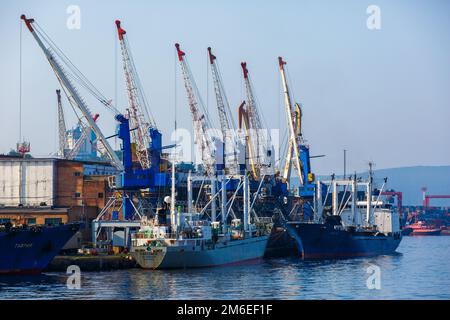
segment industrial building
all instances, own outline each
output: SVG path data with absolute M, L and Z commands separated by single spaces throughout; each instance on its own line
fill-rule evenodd
M 26 158 L 11 156 L 0 156 L 0 221 L 22 223 L 30 225 L 37 224 L 58 224 L 73 221 L 86 221 L 86 227 L 83 233 L 83 241 L 90 240 L 90 223 L 104 207 L 109 195 L 108 177 L 116 174 L 116 169 L 103 162 L 72 160 L 53 158 Z

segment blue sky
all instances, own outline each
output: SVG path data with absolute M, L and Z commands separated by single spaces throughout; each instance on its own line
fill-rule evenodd
M 115 67 L 116 32 L 114 21 L 119 18 L 127 31 L 136 64 L 158 126 L 165 135 L 164 142 L 169 143 L 169 134 L 172 130 L 176 100 L 179 126 L 191 129 L 191 122 L 175 56 L 174 43 L 179 41 L 187 54 L 193 74 L 211 113 L 215 118 L 215 103 L 207 66 L 206 47 L 211 46 L 218 58 L 229 101 L 234 111 L 243 97 L 240 62 L 247 61 L 261 110 L 269 127 L 286 129 L 277 60 L 279 54 L 287 61 L 291 86 L 297 100 L 304 105 L 304 135 L 310 144 L 312 154 L 325 154 L 326 158 L 313 159 L 313 170 L 320 174 L 342 171 L 342 149 L 348 149 L 348 171 L 364 170 L 369 160 L 375 161 L 377 168 L 423 165 L 450 165 L 450 2 L 443 0 L 418 1 L 411 0 L 277 1 L 27 1 L 1 1 L 0 26 L 2 33 L 2 49 L 0 53 L 0 114 L 2 121 L 2 135 L 0 139 L 0 152 L 8 152 L 19 138 L 19 75 L 20 13 L 34 18 L 83 73 L 108 97 L 115 98 L 115 69 L 118 73 L 117 106 L 122 109 L 127 105 L 120 59 Z M 32 152 L 36 157 L 55 153 L 57 146 L 56 96 L 57 81 L 42 53 L 28 31 L 23 28 L 23 83 L 22 118 L 23 136 L 32 143 Z M 100 125 L 107 136 L 114 132 L 114 121 L 111 114 L 86 95 L 94 111 L 101 113 Z M 366 26 L 366 8 L 373 3 L 381 8 L 381 30 L 369 30 Z M 69 30 L 66 26 L 68 5 L 78 5 L 81 10 L 81 30 Z M 71 127 L 76 121 L 66 104 L 67 121 Z

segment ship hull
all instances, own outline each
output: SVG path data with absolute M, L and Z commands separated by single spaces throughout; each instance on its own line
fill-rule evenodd
M 317 259 L 340 258 L 368 256 L 384 255 L 394 253 L 401 241 L 401 233 L 393 235 L 386 236 L 382 234 L 375 235 L 370 233 L 352 232 L 344 230 L 336 230 L 333 225 L 312 223 L 289 222 L 287 225 L 287 230 L 296 241 L 303 258 L 308 259 Z
M 152 248 L 151 250 L 141 249 L 133 250 L 131 254 L 140 266 L 145 269 L 169 269 L 192 268 L 238 265 L 258 261 L 262 259 L 268 242 L 268 235 L 240 240 L 236 240 L 225 243 L 219 243 L 212 247 L 191 244 L 159 247 Z
M 274 227 L 271 232 L 264 256 L 266 258 L 275 258 L 291 256 L 295 256 L 299 254 L 299 250 L 298 250 L 296 242 L 290 235 L 287 231 L 285 227 Z
M 440 235 L 442 230 L 440 229 L 414 229 L 410 235 L 413 236 L 431 236 Z
M 69 240 L 82 226 L 78 223 L 50 227 L 41 227 L 22 229 L 12 229 L 0 232 L 0 275 L 8 274 L 9 275 L 31 275 L 41 273 Z

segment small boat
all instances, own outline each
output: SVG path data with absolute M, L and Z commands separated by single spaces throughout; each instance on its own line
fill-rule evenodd
M 445 236 L 450 236 L 450 227 L 447 227 L 443 226 L 442 228 L 441 226 L 441 231 L 440 235 Z
M 442 230 L 443 229 L 427 225 L 425 221 L 419 221 L 415 223 L 404 227 L 404 231 L 409 229 L 409 235 L 412 236 L 421 236 L 440 235 Z

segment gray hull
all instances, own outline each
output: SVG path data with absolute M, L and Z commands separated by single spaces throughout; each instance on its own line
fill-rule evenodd
M 268 236 L 262 236 L 247 239 L 230 241 L 226 243 L 221 243 L 211 246 L 198 244 L 188 243 L 174 246 L 158 247 L 151 250 L 139 249 L 135 250 L 132 254 L 134 258 L 141 267 L 145 269 L 161 269 L 184 268 L 194 268 L 219 266 L 239 264 L 256 260 L 262 259 L 264 255 L 268 240 Z

